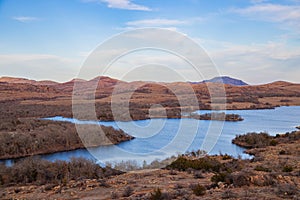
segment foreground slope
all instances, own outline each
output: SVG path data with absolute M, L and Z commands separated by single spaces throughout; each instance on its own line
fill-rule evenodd
M 227 155 L 213 156 L 197 157 L 197 153 L 186 154 L 179 157 L 164 169 L 146 169 L 138 171 L 134 171 L 118 175 L 116 172 L 109 174 L 115 176 L 103 176 L 103 173 L 93 179 L 70 178 L 63 182 L 54 184 L 53 183 L 39 184 L 39 182 L 34 182 L 30 185 L 22 185 L 12 184 L 9 186 L 0 188 L 0 194 L 2 199 L 271 199 L 298 199 L 300 192 L 300 151 L 299 147 L 300 135 L 300 131 L 279 135 L 273 137 L 269 136 L 270 140 L 276 141 L 257 148 L 252 148 L 247 151 L 255 156 L 250 160 L 235 159 Z M 70 176 L 79 171 L 78 166 L 75 171 L 70 170 Z M 259 134 L 255 134 L 250 136 L 255 138 Z M 249 135 L 240 137 L 249 137 Z

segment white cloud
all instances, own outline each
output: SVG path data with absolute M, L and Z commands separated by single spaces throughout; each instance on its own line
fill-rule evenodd
M 240 78 L 247 82 L 255 84 L 271 82 L 277 80 L 284 80 L 296 82 L 299 82 L 299 78 L 295 73 L 299 75 L 300 71 L 298 63 L 300 62 L 300 47 L 292 47 L 283 42 L 269 42 L 261 44 L 243 45 L 226 42 L 209 40 L 197 39 L 202 44 L 209 49 L 209 54 L 219 69 L 222 75 L 228 75 Z
M 66 58 L 54 55 L 42 54 L 0 54 L 0 76 L 6 76 L 25 77 L 33 79 L 42 80 L 48 79 L 58 81 L 66 81 L 71 79 L 77 75 L 80 65 L 80 59 L 74 59 Z
M 20 22 L 25 23 L 36 21 L 41 20 L 39 18 L 26 16 L 15 16 L 17 17 L 12 17 L 12 19 L 13 19 Z
M 258 20 L 276 23 L 279 23 L 283 29 L 287 29 L 295 31 L 299 33 L 300 31 L 300 6 L 298 5 L 290 4 L 292 5 L 270 4 L 263 3 L 261 4 L 257 4 L 244 8 L 235 8 L 230 10 L 230 12 L 236 13 L 254 20 Z
M 91 2 L 106 3 L 109 8 L 123 9 L 128 10 L 133 10 L 146 11 L 150 11 L 153 9 L 149 8 L 149 7 L 134 3 L 133 2 L 132 0 L 83 0 L 83 2 Z
M 238 8 L 231 10 L 234 12 L 239 13 L 239 14 L 248 16 L 263 19 L 268 21 L 279 22 L 283 22 L 292 20 L 296 20 L 299 21 L 300 19 L 300 6 L 294 5 L 289 5 L 269 4 L 257 4 L 259 5 L 255 5 L 245 8 Z
M 139 28 L 144 28 L 151 27 L 167 29 L 173 31 L 180 31 L 181 27 L 184 26 L 193 25 L 197 23 L 200 23 L 206 20 L 206 19 L 199 17 L 195 17 L 193 18 L 188 18 L 183 20 L 175 19 L 158 18 L 150 19 L 144 19 L 132 21 L 129 21 L 125 23 L 125 27 L 119 28 L 119 27 L 115 29 L 119 30 L 126 31 L 128 30 L 131 30 Z
M 164 82 L 187 81 L 199 81 L 203 79 L 191 65 L 181 58 L 175 55 L 171 54 L 167 52 L 156 50 L 141 50 L 133 52 L 122 57 L 115 61 L 106 71 L 106 75 L 114 77 L 122 78 L 122 80 L 131 81 L 141 80 L 152 81 Z
M 250 0 L 251 3 L 256 4 L 266 2 L 269 0 Z
M 127 26 L 138 27 L 153 27 L 168 26 L 172 26 L 185 24 L 189 23 L 187 21 L 179 20 L 163 19 L 159 18 L 157 19 L 148 19 L 144 20 L 130 21 L 126 23 Z
M 202 77 L 211 78 L 218 75 L 210 60 L 202 49 L 195 43 L 187 38 L 187 36 L 179 33 L 157 28 L 148 28 L 144 29 L 140 29 L 130 32 L 126 32 L 115 37 L 110 41 L 99 46 L 84 63 L 85 69 L 81 70 L 80 78 L 87 79 L 93 78 L 96 74 L 100 74 L 106 72 L 107 75 L 117 78 L 119 78 L 128 73 L 131 73 L 136 66 L 144 66 L 149 69 L 158 68 L 161 66 L 168 66 L 168 69 L 176 71 L 180 74 L 185 76 L 191 80 L 196 81 L 203 80 L 196 71 L 201 69 Z M 158 70 L 154 70 L 152 74 L 155 80 L 166 80 L 166 77 Z M 144 75 L 142 74 L 135 76 L 136 80 L 146 79 L 150 77 L 149 72 Z M 192 68 L 191 63 L 195 65 Z M 133 72 L 134 76 L 138 74 Z M 168 79 L 172 79 L 172 77 L 168 77 Z

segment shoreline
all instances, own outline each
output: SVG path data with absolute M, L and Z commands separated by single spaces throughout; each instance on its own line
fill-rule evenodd
M 42 177 L 34 182 L 26 183 L 16 183 L 6 179 L 0 191 L 4 194 L 7 199 L 35 199 L 56 198 L 71 199 L 78 198 L 99 199 L 99 193 L 105 199 L 114 199 L 118 197 L 125 200 L 123 193 L 128 188 L 132 189 L 130 194 L 126 197 L 133 198 L 149 197 L 159 190 L 163 194 L 180 199 L 187 197 L 190 199 L 229 199 L 244 199 L 249 197 L 255 199 L 262 199 L 268 197 L 268 199 L 293 199 L 298 197 L 300 193 L 299 186 L 300 158 L 298 157 L 299 149 L 297 145 L 300 139 L 300 131 L 295 131 L 290 133 L 282 134 L 276 137 L 280 142 L 276 145 L 267 146 L 260 148 L 253 148 L 249 150 L 254 155 L 251 160 L 247 159 L 234 158 L 227 154 L 215 155 L 207 155 L 199 156 L 197 152 L 191 152 L 183 155 L 179 155 L 163 168 L 153 168 L 149 165 L 140 169 L 133 169 L 128 172 L 120 172 L 118 168 L 111 169 L 119 173 L 112 176 L 104 177 L 88 177 L 84 179 L 79 178 L 61 179 L 65 182 L 59 182 L 60 179 L 40 184 Z M 7 167 L 6 170 L 12 173 L 14 168 Z M 72 162 L 64 162 L 71 166 Z M 80 162 L 77 158 L 73 163 Z M 37 168 L 40 164 L 32 165 Z M 31 169 L 27 162 L 26 167 Z M 164 159 L 160 164 L 164 165 Z M 35 162 L 41 163 L 39 159 Z M 284 159 L 288 157 L 291 159 Z
M 103 146 L 108 146 L 115 145 L 135 139 L 132 135 L 132 139 L 128 140 L 127 140 L 113 144 L 110 144 L 94 145 L 86 147 L 84 146 L 80 146 L 68 149 L 56 150 L 55 150 L 48 152 L 40 152 L 36 154 L 31 154 L 19 156 L 14 156 L 5 158 L 1 157 L 0 159 L 0 163 L 3 162 L 10 160 L 17 160 L 26 158 L 30 157 L 41 156 L 46 156 L 51 154 L 60 153 L 68 152 L 73 151 L 86 149 L 87 150 L 89 148 L 95 148 Z
M 70 146 L 67 148 L 51 149 L 48 151 L 40 151 L 36 153 L 32 154 L 32 153 L 20 156 L 16 156 L 16 155 L 13 156 L 1 157 L 0 161 L 3 162 L 4 162 L 7 160 L 16 160 L 32 156 L 40 156 L 53 154 L 58 153 L 73 151 L 82 149 L 91 148 L 96 148 L 102 146 L 107 146 L 110 144 L 102 145 L 97 145 L 87 146 L 89 147 L 82 146 L 78 144 L 77 146 Z M 129 141 L 130 140 L 125 140 L 118 143 L 114 143 L 114 144 L 118 144 L 124 142 Z M 188 118 L 193 119 L 193 118 L 182 116 L 182 118 Z M 179 119 L 177 118 L 166 118 L 169 119 Z M 72 125 L 72 122 L 68 122 L 66 123 L 71 123 Z M 49 120 L 52 121 L 57 121 L 55 120 Z M 147 120 L 145 119 L 140 119 L 143 120 Z M 134 139 L 134 137 L 131 138 Z M 272 110 L 274 109 L 269 109 Z M 242 147 L 245 148 L 247 147 Z M 134 121 L 136 121 L 135 119 Z M 228 122 L 230 122 L 229 120 Z M 245 150 L 247 150 L 246 148 Z

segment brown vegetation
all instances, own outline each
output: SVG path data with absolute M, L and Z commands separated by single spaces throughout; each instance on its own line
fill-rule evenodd
M 271 136 L 267 133 L 263 132 L 259 133 L 252 132 L 254 133 L 248 133 L 244 135 L 239 135 L 232 141 L 233 143 L 246 148 L 262 148 L 268 146 L 275 146 L 280 143 L 288 143 L 292 141 L 296 141 L 300 139 L 300 132 L 298 131 L 292 131 L 294 132 L 283 134 L 278 134 L 275 136 Z
M 210 94 L 207 85 L 215 89 L 210 91 L 216 94 L 223 85 L 216 83 L 200 83 L 196 84 L 182 83 L 162 83 L 164 84 L 153 83 L 133 82 L 129 83 L 120 81 L 106 77 L 98 77 L 89 81 L 79 80 L 74 80 L 64 83 L 58 83 L 46 81 L 42 82 L 38 82 L 31 80 L 12 78 L 0 78 L 0 139 L 3 144 L 0 153 L 0 158 L 11 158 L 43 153 L 51 153 L 55 151 L 61 151 L 70 150 L 83 147 L 79 139 L 75 136 L 75 132 L 74 128 L 70 128 L 72 125 L 60 122 L 43 122 L 36 120 L 46 117 L 56 116 L 73 117 L 72 108 L 72 92 L 75 82 L 78 82 L 79 90 L 84 93 L 85 99 L 74 103 L 83 107 L 88 105 L 93 98 L 93 92 L 90 88 L 95 84 L 97 87 L 95 98 L 95 107 L 97 119 L 105 121 L 118 120 L 124 121 L 131 120 L 147 119 L 151 117 L 156 117 L 181 118 L 181 112 L 189 113 L 197 109 L 211 109 L 211 105 Z M 225 85 L 227 104 L 227 108 L 238 109 L 249 109 L 272 108 L 278 105 L 300 105 L 300 85 L 283 82 L 277 82 L 275 83 L 257 86 L 237 86 Z M 224 118 L 229 121 L 238 121 L 243 119 L 239 115 L 206 114 L 196 118 L 208 120 L 214 119 L 219 120 Z M 96 119 L 83 109 L 84 113 L 78 114 L 81 119 Z M 110 138 L 114 144 L 129 139 L 128 136 L 124 138 L 120 137 Z M 95 146 L 102 142 L 91 140 L 84 140 L 84 143 L 89 146 Z M 198 102 L 190 102 L 192 95 L 196 95 Z M 111 108 L 113 106 L 117 108 L 113 116 Z M 160 104 L 162 107 L 153 108 L 152 105 Z M 124 115 L 127 109 L 129 109 L 130 116 Z M 219 101 L 224 103 L 224 98 L 220 98 Z M 111 96 L 112 92 L 114 93 L 113 103 Z M 125 104 L 129 100 L 129 108 Z M 192 87 L 192 91 L 186 90 Z M 220 105 L 220 109 L 225 108 Z M 94 137 L 98 134 L 94 132 Z M 216 103 L 218 99 L 213 100 Z
M 82 80 L 78 81 L 78 92 L 82 92 L 84 97 L 81 101 L 75 102 L 75 104 L 85 105 L 95 98 L 95 105 L 98 119 L 105 120 L 130 120 L 145 119 L 149 118 L 149 110 L 153 104 L 161 104 L 166 110 L 167 116 L 161 116 L 159 111 L 156 117 L 162 117 L 177 118 L 181 117 L 181 111 L 187 112 L 191 112 L 197 109 L 212 109 L 211 104 L 211 93 L 219 94 L 220 88 L 224 87 L 226 94 L 226 98 L 214 99 L 214 108 L 218 107 L 218 101 L 220 101 L 219 109 L 224 109 L 221 103 L 226 102 L 226 109 L 258 109 L 273 108 L 277 106 L 294 105 L 300 105 L 300 84 L 295 84 L 284 82 L 277 82 L 265 85 L 251 86 L 240 86 L 224 85 L 217 83 L 199 83 L 195 84 L 183 83 L 154 83 L 132 82 L 129 83 L 112 79 L 108 77 L 98 77 L 89 81 Z M 72 92 L 74 84 L 76 80 L 64 83 L 58 83 L 38 82 L 5 78 L 0 80 L 0 113 L 1 118 L 45 117 L 56 116 L 72 117 Z M 120 114 L 113 116 L 111 109 L 112 91 L 114 94 L 113 105 L 120 109 Z M 129 105 L 130 117 L 123 115 L 124 108 L 128 109 L 126 104 L 129 100 Z M 93 85 L 98 86 L 95 95 L 92 89 Z M 194 94 L 198 102 L 192 102 L 191 100 Z M 209 85 L 210 91 L 208 90 Z
M 19 162 L 12 167 L 0 166 L 1 183 L 0 194 L 0 199 L 95 199 L 100 197 L 104 199 L 204 199 L 295 199 L 299 196 L 300 178 L 300 151 L 299 146 L 300 132 L 293 132 L 273 137 L 264 133 L 258 134 L 251 133 L 244 136 L 238 136 L 234 142 L 239 145 L 249 148 L 247 152 L 255 156 L 252 160 L 235 159 L 227 155 L 202 157 L 196 152 L 180 156 L 165 169 L 135 171 L 115 176 L 109 176 L 120 173 L 114 170 L 101 168 L 87 161 L 56 162 L 52 163 L 47 161 L 27 159 Z M 123 132 L 105 127 L 109 141 L 92 132 L 92 137 L 83 137 L 83 141 L 78 136 L 73 124 L 64 122 L 57 122 L 40 120 L 41 118 L 55 116 L 73 117 L 72 108 L 72 91 L 75 80 L 65 83 L 39 82 L 6 78 L 0 80 L 0 158 L 10 158 L 82 148 L 83 142 L 91 146 L 102 145 L 121 142 L 132 138 Z M 88 81 L 80 80 L 79 88 L 85 95 L 85 99 L 74 103 L 83 106 L 87 105 L 93 98 L 93 91 L 89 87 L 97 83 L 95 106 L 98 120 L 131 120 L 146 119 L 152 116 L 149 110 L 154 104 L 161 104 L 166 111 L 166 116 L 162 115 L 161 108 L 154 108 L 154 117 L 181 118 L 181 111 L 188 113 L 198 109 L 212 109 L 210 95 L 206 84 L 172 83 L 163 84 L 134 82 L 130 83 L 120 81 L 103 76 L 98 83 L 99 78 Z M 272 108 L 283 105 L 300 105 L 300 85 L 283 82 L 276 82 L 270 84 L 255 86 L 235 86 L 225 85 L 227 109 L 259 109 Z M 187 87 L 192 87 L 197 97 L 197 105 L 192 104 L 190 100 L 193 94 L 188 93 Z M 124 116 L 122 108 L 127 108 L 125 103 L 129 100 L 130 117 Z M 111 108 L 113 102 L 119 110 L 119 114 L 113 116 Z M 117 85 L 119 89 L 115 93 L 116 102 L 111 101 L 111 94 Z M 215 88 L 216 94 L 223 85 L 219 84 L 207 83 Z M 213 102 L 219 102 L 220 109 L 224 108 L 221 104 L 225 99 L 221 97 Z M 89 119 L 89 114 L 82 115 L 83 119 Z M 152 165 L 160 166 L 158 161 Z M 128 100 L 127 95 L 132 92 Z M 179 98 L 183 100 L 179 105 Z M 92 130 L 91 126 L 85 128 Z M 137 90 L 132 90 L 137 86 Z
M 272 145 L 275 146 L 278 142 L 271 136 L 264 132 L 258 133 L 252 132 L 254 133 L 248 133 L 245 135 L 239 135 L 231 142 L 233 143 L 246 148 L 260 148 Z
M 91 129 L 86 138 L 82 134 L 80 139 L 74 124 L 66 122 L 58 122 L 45 120 L 29 119 L 21 118 L 23 119 L 2 119 L 0 125 L 0 159 L 16 158 L 33 155 L 51 153 L 62 151 L 67 151 L 81 148 L 98 146 L 103 145 L 115 144 L 132 139 L 132 137 L 120 130 L 116 130 L 111 127 L 107 127 L 101 126 L 103 134 L 94 131 L 91 127 L 97 125 L 84 125 L 85 130 Z
M 17 162 L 13 166 L 9 167 L 4 165 L 0 165 L 0 183 L 2 186 L 13 185 L 25 185 L 30 184 L 39 185 L 54 184 L 58 185 L 61 184 L 65 185 L 72 180 L 89 179 L 102 179 L 109 176 L 123 174 L 120 171 L 109 168 L 102 168 L 97 164 L 92 161 L 81 158 L 73 158 L 70 162 L 60 161 L 51 162 L 49 161 L 29 157 Z
M 227 114 L 223 112 L 219 113 L 215 112 L 211 113 L 208 113 L 199 115 L 197 114 L 192 113 L 191 116 L 187 116 L 189 117 L 200 120 L 211 120 L 226 121 L 230 121 L 234 122 L 239 121 L 243 121 L 243 119 L 240 115 L 236 114 Z
M 105 174 L 104 169 L 88 164 L 75 164 L 88 162 L 77 161 L 53 163 L 41 161 L 34 163 L 30 159 L 18 164 L 8 172 L 4 172 L 9 168 L 1 166 L 0 170 L 4 176 L 1 180 L 6 180 L 6 184 L 12 184 L 0 189 L 0 193 L 2 199 L 14 199 L 18 198 L 25 199 L 83 199 L 175 199 L 273 199 L 277 200 L 282 199 L 297 199 L 300 194 L 300 158 L 299 139 L 300 131 L 275 136 L 275 140 L 280 138 L 280 142 L 275 146 L 266 146 L 262 148 L 256 148 L 248 149 L 256 156 L 250 160 L 235 159 L 227 155 L 213 156 L 203 156 L 202 152 L 192 152 L 180 156 L 165 169 L 149 169 L 145 170 L 128 172 L 120 175 L 110 176 L 118 173 L 118 171 L 112 172 Z M 68 169 L 68 173 L 51 177 L 60 177 L 58 178 L 49 179 L 54 181 L 45 181 L 45 175 L 57 174 Z M 18 186 L 14 181 L 7 180 L 20 180 L 16 177 L 23 177 Z M 30 185 L 26 185 L 22 180 L 26 180 Z M 22 170 L 21 165 L 28 166 Z M 83 177 L 77 179 L 80 173 Z M 39 175 L 35 176 L 36 172 L 36 168 Z M 29 177 L 41 177 L 36 179 Z M 257 133 L 258 138 L 262 137 Z M 48 172 L 53 170 L 53 174 Z M 201 174 L 200 179 L 198 174 Z

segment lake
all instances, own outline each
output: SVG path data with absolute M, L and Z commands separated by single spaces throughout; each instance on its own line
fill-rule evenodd
M 74 119 L 59 117 L 47 118 L 44 120 L 65 121 L 77 124 L 100 124 L 106 126 L 112 126 L 117 129 L 120 128 L 127 133 L 136 137 L 135 139 L 115 145 L 107 146 L 102 146 L 95 148 L 83 149 L 40 156 L 44 159 L 51 160 L 68 160 L 72 157 L 84 157 L 90 159 L 96 158 L 100 163 L 110 162 L 111 163 L 129 160 L 133 160 L 138 163 L 142 163 L 144 160 L 148 163 L 156 159 L 161 160 L 176 154 L 198 149 L 205 150 L 211 155 L 218 154 L 229 154 L 235 157 L 251 158 L 250 156 L 243 153 L 244 149 L 231 143 L 232 139 L 239 134 L 244 134 L 250 132 L 260 132 L 265 131 L 272 135 L 279 133 L 284 133 L 295 130 L 295 126 L 300 125 L 300 121 L 299 117 L 300 111 L 300 107 L 294 106 L 289 107 L 279 107 L 275 109 L 261 110 L 231 110 L 223 111 L 229 114 L 240 114 L 244 119 L 243 121 L 235 122 L 210 121 L 190 119 L 154 119 L 125 122 L 109 122 L 87 121 L 82 121 Z M 198 111 L 201 114 L 208 113 L 211 111 Z

